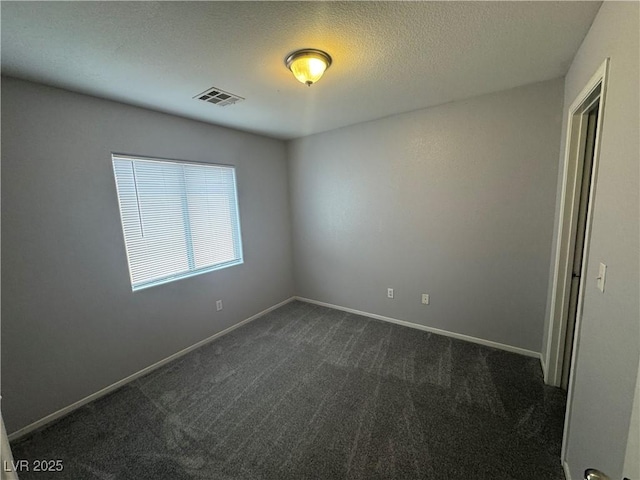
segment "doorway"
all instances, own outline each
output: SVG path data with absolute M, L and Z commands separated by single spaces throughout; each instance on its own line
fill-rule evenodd
M 583 288 L 586 284 L 597 279 L 585 278 L 588 265 L 590 236 L 594 200 L 596 192 L 600 143 L 605 107 L 609 62 L 607 57 L 571 105 L 568 112 L 565 153 L 556 241 L 555 264 L 550 303 L 550 317 L 546 351 L 543 358 L 544 378 L 547 384 L 567 389 L 567 399 L 561 459 L 566 470 L 566 452 L 570 427 L 569 422 L 573 401 L 575 378 L 573 370 L 580 347 Z M 604 279 L 598 283 L 604 290 Z
M 566 392 L 568 388 L 577 312 L 580 295 L 582 270 L 585 254 L 585 242 L 587 215 L 589 208 L 589 194 L 591 190 L 593 159 L 595 148 L 596 131 L 599 112 L 599 89 L 596 90 L 597 95 L 592 106 L 584 113 L 585 119 L 585 131 L 582 137 L 584 144 L 580 150 L 583 151 L 582 168 L 576 183 L 576 194 L 578 198 L 578 203 L 573 252 L 570 252 L 571 260 L 570 283 L 568 301 L 563 358 L 562 363 L 561 386 Z
M 586 261 L 588 254 L 591 219 L 591 208 L 596 188 L 600 132 L 603 117 L 609 60 L 606 59 L 571 105 L 569 109 L 565 157 L 560 204 L 560 215 L 556 240 L 556 256 L 550 308 L 550 320 L 545 361 L 545 383 L 568 390 L 568 409 L 571 401 L 571 367 L 579 346 L 579 339 L 581 308 L 581 290 L 585 281 Z

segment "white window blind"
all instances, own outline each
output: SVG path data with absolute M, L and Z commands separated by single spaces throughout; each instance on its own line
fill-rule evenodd
M 136 290 L 242 263 L 242 251 L 234 167 L 159 160 L 118 155 L 112 157 L 132 287 Z

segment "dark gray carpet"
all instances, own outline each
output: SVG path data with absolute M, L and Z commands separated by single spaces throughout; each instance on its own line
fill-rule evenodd
M 469 480 L 564 479 L 559 459 L 565 398 L 561 390 L 544 386 L 538 360 L 300 302 L 293 302 L 78 410 L 54 424 L 12 445 L 15 459 L 63 459 L 64 471 L 56 474 L 21 473 L 21 480 L 34 478 L 119 480 L 124 479 L 406 479 Z

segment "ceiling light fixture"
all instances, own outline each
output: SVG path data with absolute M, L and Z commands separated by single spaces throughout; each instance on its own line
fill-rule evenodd
M 312 49 L 304 49 L 293 52 L 285 58 L 285 63 L 287 67 L 300 82 L 310 86 L 321 78 L 325 71 L 331 65 L 332 61 L 331 57 L 327 53 L 320 50 Z

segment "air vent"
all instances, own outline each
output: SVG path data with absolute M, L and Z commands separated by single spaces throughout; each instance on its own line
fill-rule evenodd
M 234 104 L 244 100 L 244 98 L 231 93 L 227 92 L 215 87 L 213 87 L 197 95 L 192 98 L 220 106 L 225 106 Z

